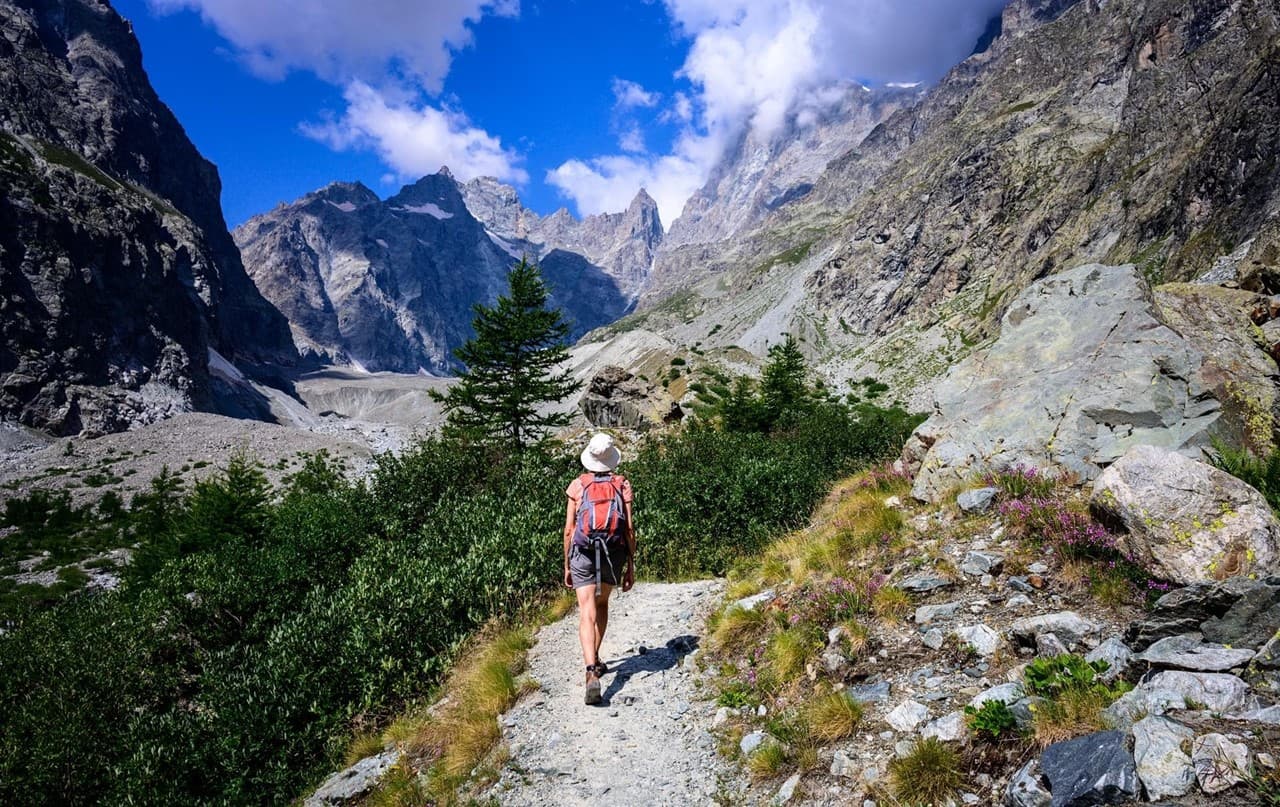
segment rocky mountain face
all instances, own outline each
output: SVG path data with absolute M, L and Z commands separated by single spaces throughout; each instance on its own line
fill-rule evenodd
M 0 1 L 0 200 L 0 415 L 61 434 L 114 432 L 182 411 L 215 407 L 215 388 L 208 369 L 211 355 L 246 367 L 289 365 L 297 359 L 284 318 L 262 298 L 246 275 L 222 217 L 217 169 L 198 153 L 169 109 L 158 99 L 143 70 L 139 47 L 130 27 L 107 3 L 96 0 Z
M 872 89 L 856 83 L 842 83 L 816 91 L 811 99 L 792 112 L 777 131 L 762 132 L 753 128 L 743 132 L 717 165 L 705 185 L 688 200 L 680 216 L 672 224 L 662 250 L 663 257 L 679 248 L 720 243 L 759 223 L 773 211 L 806 196 L 832 160 L 858 145 L 873 129 L 893 113 L 916 103 L 924 91 L 918 86 L 894 86 Z
M 1280 11 L 1264 0 L 1211 0 L 1190 5 L 1169 0 L 1016 0 L 1005 9 L 1001 34 L 988 49 L 957 66 L 914 107 L 897 111 L 852 149 L 831 162 L 807 193 L 726 242 L 663 253 L 655 269 L 646 323 L 676 342 L 703 340 L 709 348 L 734 344 L 756 351 L 785 331 L 799 335 L 830 376 L 838 380 L 875 374 L 921 405 L 933 380 L 974 348 L 994 338 L 1000 318 L 1017 294 L 1035 279 L 1082 263 L 1133 264 L 1151 281 L 1190 280 L 1213 270 L 1234 277 L 1239 270 L 1261 289 L 1280 260 L 1280 162 L 1272 145 L 1280 126 L 1280 84 L 1275 77 L 1280 45 Z
M 463 185 L 461 191 L 468 210 L 483 223 L 498 243 L 510 252 L 529 255 L 550 272 L 554 264 L 573 255 L 582 258 L 616 281 L 629 301 L 635 299 L 647 281 L 655 254 L 664 237 L 656 202 L 641 188 L 626 210 L 620 213 L 591 215 L 580 221 L 563 208 L 544 218 L 523 206 L 514 188 L 484 176 Z
M 542 219 L 520 206 L 513 189 L 485 179 L 461 187 L 445 168 L 384 201 L 363 185 L 336 183 L 249 220 L 234 233 L 250 275 L 264 296 L 285 313 L 301 351 L 323 362 L 348 363 L 367 369 L 444 374 L 456 369 L 451 352 L 471 335 L 472 304 L 492 302 L 505 288 L 506 271 L 523 256 L 539 262 L 552 292 L 553 302 L 563 308 L 577 336 L 625 314 L 647 269 L 647 239 L 661 237 L 654 202 L 642 193 L 625 213 L 574 221 L 565 213 Z

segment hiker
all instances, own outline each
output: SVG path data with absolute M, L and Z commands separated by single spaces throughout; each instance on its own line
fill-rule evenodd
M 579 610 L 579 636 L 586 669 L 586 704 L 593 705 L 602 702 L 600 677 L 608 671 L 599 658 L 599 651 L 607 627 L 609 598 L 614 586 L 621 584 L 623 592 L 630 590 L 634 582 L 635 541 L 632 516 L 632 489 L 629 481 L 613 472 L 620 460 L 620 453 L 611 435 L 600 433 L 593 436 L 579 458 L 587 472 L 574 479 L 565 491 L 568 498 L 564 529 L 564 584 L 575 589 Z

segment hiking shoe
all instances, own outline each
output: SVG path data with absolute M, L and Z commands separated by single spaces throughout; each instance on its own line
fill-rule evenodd
M 599 676 L 595 667 L 587 667 L 586 672 L 586 680 L 585 705 L 597 705 L 602 702 L 601 686 Z
M 609 672 L 608 666 L 602 660 L 597 662 L 595 666 L 597 675 L 600 677 L 602 677 Z

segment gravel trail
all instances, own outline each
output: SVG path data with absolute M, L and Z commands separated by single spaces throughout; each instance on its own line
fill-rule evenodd
M 742 792 L 739 778 L 717 753 L 709 730 L 716 707 L 697 686 L 699 675 L 694 661 L 701 643 L 706 615 L 715 605 L 723 588 L 719 580 L 676 584 L 640 583 L 629 593 L 615 592 L 602 654 L 611 671 L 603 677 L 604 704 L 593 708 L 583 704 L 583 666 L 577 638 L 577 611 L 539 631 L 536 645 L 529 653 L 529 672 L 540 688 L 501 718 L 504 738 L 512 756 L 491 794 L 503 805 L 593 805 L 712 804 L 725 794 Z

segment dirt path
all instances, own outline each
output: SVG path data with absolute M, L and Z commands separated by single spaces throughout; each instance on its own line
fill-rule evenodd
M 699 674 L 695 663 L 706 617 L 722 588 L 718 580 L 679 584 L 639 584 L 630 593 L 615 595 L 602 654 L 611 671 L 603 678 L 605 703 L 595 708 L 583 705 L 583 667 L 577 637 L 577 612 L 541 630 L 529 657 L 530 674 L 541 687 L 502 718 L 504 738 L 513 756 L 491 794 L 503 805 L 598 805 L 707 804 L 728 793 L 741 792 L 739 779 L 718 755 L 709 729 L 716 707 L 696 685 Z

